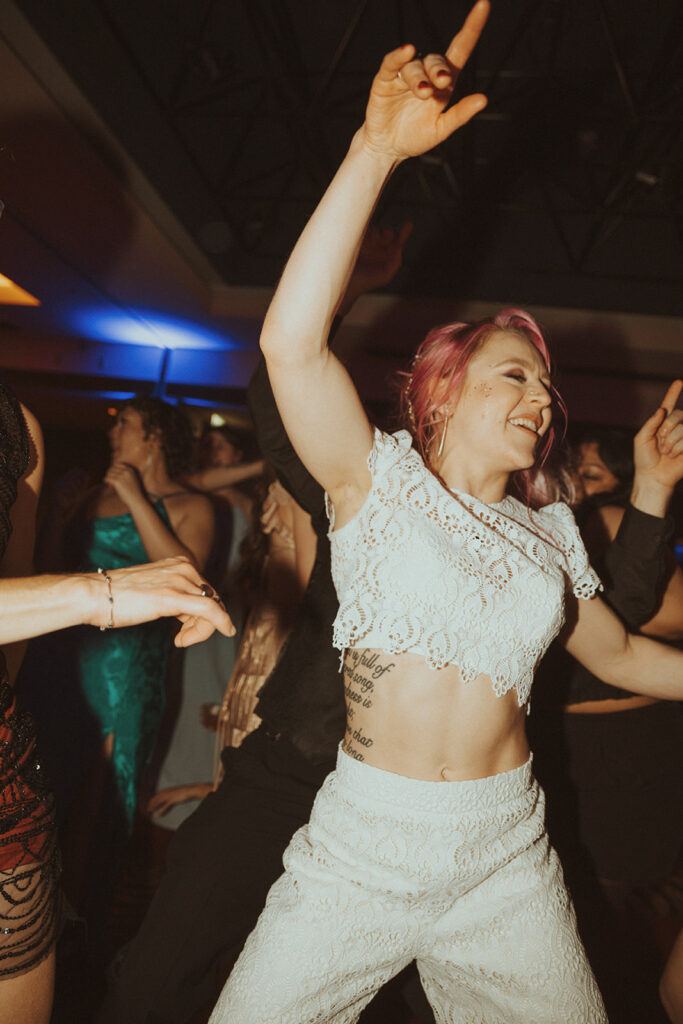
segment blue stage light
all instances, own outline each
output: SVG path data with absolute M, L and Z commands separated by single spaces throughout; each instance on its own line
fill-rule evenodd
M 114 312 L 93 308 L 77 310 L 72 317 L 72 324 L 82 337 L 100 341 L 136 345 L 161 349 L 232 350 L 243 347 L 235 339 L 215 329 L 180 318 L 162 315 L 156 312 L 142 310 Z

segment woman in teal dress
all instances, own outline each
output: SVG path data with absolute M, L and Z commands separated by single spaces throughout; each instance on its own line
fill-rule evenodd
M 186 418 L 179 409 L 156 398 L 141 396 L 122 407 L 110 432 L 111 462 L 102 484 L 86 504 L 80 569 L 117 568 L 177 555 L 187 555 L 202 571 L 212 542 L 214 525 L 212 507 L 205 497 L 182 487 L 177 481 L 192 457 L 192 433 Z M 131 831 L 141 776 L 153 750 L 164 706 L 164 679 L 170 639 L 167 623 L 156 622 L 113 632 L 85 633 L 79 638 L 77 657 L 80 682 L 88 704 L 100 722 L 104 756 L 111 764 L 128 831 Z
M 153 750 L 164 706 L 164 678 L 173 625 L 163 619 L 150 623 L 102 633 L 79 629 L 75 655 L 80 684 L 88 704 L 99 721 L 103 738 L 112 737 L 109 756 L 128 831 L 132 826 L 141 776 Z M 98 567 L 121 568 L 150 561 L 131 514 L 127 513 L 93 519 L 87 525 L 88 542 L 81 568 L 87 571 L 96 571 Z M 157 499 L 152 506 L 167 529 L 171 530 L 171 524 L 162 499 Z
M 89 919 L 91 935 L 99 933 L 132 827 L 142 777 L 155 746 L 165 700 L 165 669 L 172 636 L 168 625 L 159 621 L 114 631 L 72 630 L 39 654 L 43 676 L 46 658 L 61 660 L 56 667 L 63 678 L 58 700 L 33 702 L 55 787 L 58 817 L 63 820 L 64 888 L 75 907 Z M 61 532 L 68 542 L 60 564 L 54 559 L 54 567 L 93 571 L 101 567 L 108 570 L 180 555 L 188 557 L 202 572 L 213 540 L 214 516 L 210 500 L 178 483 L 192 456 L 193 441 L 190 426 L 181 410 L 158 399 L 141 396 L 123 406 L 109 433 L 112 459 L 101 485 L 83 497 Z M 53 522 L 50 535 L 56 539 L 60 531 Z

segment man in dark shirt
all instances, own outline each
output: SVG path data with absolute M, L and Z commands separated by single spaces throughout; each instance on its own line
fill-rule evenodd
M 237 748 L 225 748 L 222 758 L 224 774 L 221 783 L 177 831 L 169 847 L 166 871 L 139 932 L 115 963 L 111 986 L 98 1017 L 98 1024 L 181 1024 L 216 1000 L 231 965 L 256 922 L 270 886 L 282 872 L 282 855 L 294 832 L 308 821 L 315 795 L 336 761 L 337 748 L 345 729 L 345 710 L 338 652 L 332 647 L 332 625 L 338 606 L 330 571 L 330 549 L 323 491 L 294 454 L 277 411 L 264 363 L 260 363 L 248 388 L 248 398 L 261 451 L 284 486 L 310 516 L 317 538 L 317 552 L 309 583 L 298 610 L 295 624 L 261 693 L 256 710 L 263 724 Z M 411 228 L 405 226 L 396 235 L 384 232 L 370 240 L 370 261 L 355 275 L 345 300 L 347 310 L 357 294 L 390 281 L 400 264 L 402 248 Z M 363 1020 L 371 1020 L 373 1010 L 369 1007 Z
M 271 885 L 282 872 L 282 855 L 294 832 L 308 820 L 316 792 L 335 763 L 337 747 L 344 733 L 345 712 L 338 653 L 332 646 L 332 623 L 338 607 L 330 573 L 330 554 L 323 491 L 294 454 L 277 411 L 263 362 L 250 383 L 248 396 L 262 453 L 299 504 L 311 515 L 318 540 L 316 562 L 293 629 L 261 694 L 257 708 L 263 724 L 236 749 L 228 748 L 223 753 L 224 776 L 219 786 L 178 830 L 169 849 L 167 870 L 139 932 L 124 952 L 97 1024 L 181 1024 L 217 998 L 230 967 L 256 921 Z M 640 579 L 639 593 L 652 592 L 651 603 L 654 608 L 659 571 L 647 565 Z M 619 590 L 621 562 L 637 555 L 630 544 L 619 553 L 612 570 L 614 587 Z M 388 1020 L 386 1011 L 377 1020 Z

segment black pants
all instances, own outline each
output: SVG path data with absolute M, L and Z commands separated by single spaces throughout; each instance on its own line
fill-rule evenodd
M 607 1007 L 609 1019 L 616 1024 L 664 1021 L 656 987 L 662 966 L 660 944 L 652 937 L 676 922 L 673 905 L 667 916 L 661 894 L 668 891 L 667 879 L 675 872 L 683 841 L 683 707 L 677 702 L 662 702 L 641 708 L 602 714 L 577 714 L 532 710 L 531 729 L 535 773 L 546 790 L 548 833 L 562 860 L 566 879 L 575 901 L 579 929 Z
M 327 769 L 309 765 L 287 742 L 270 739 L 262 727 L 249 737 L 238 750 L 227 749 L 224 756 L 225 775 L 216 792 L 209 795 L 190 818 L 179 828 L 169 847 L 167 870 L 138 934 L 127 947 L 97 1020 L 102 1024 L 179 1024 L 217 997 L 228 970 L 258 918 L 270 886 L 282 872 L 282 854 L 295 830 L 307 822 L 315 796 Z
M 532 711 L 530 731 L 535 773 L 547 795 L 547 830 L 572 885 L 587 876 L 625 884 L 666 879 L 676 864 L 683 840 L 683 708 L 678 702 L 662 702 L 644 707 L 605 714 L 568 714 L 561 711 Z

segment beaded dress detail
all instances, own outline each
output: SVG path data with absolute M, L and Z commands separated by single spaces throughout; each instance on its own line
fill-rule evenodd
M 455 662 L 466 685 L 482 674 L 488 675 L 498 697 L 515 687 L 520 707 L 528 702 L 535 668 L 564 623 L 564 595 L 568 588 L 579 598 L 589 598 L 602 586 L 590 563 L 570 508 L 558 502 L 535 512 L 510 495 L 490 506 L 465 493 L 448 491 L 425 465 L 406 430 L 391 436 L 376 429 L 368 464 L 373 486 L 355 518 L 334 531 L 334 511 L 328 499 L 333 578 L 341 606 L 334 624 L 334 646 L 343 652 L 348 647 L 378 647 L 393 655 L 409 651 L 422 654 L 430 668 L 438 669 Z
M 18 708 L 15 694 L 8 680 L 4 658 L 0 652 L 0 978 L 20 975 L 33 968 L 48 954 L 54 942 L 58 923 L 57 904 L 57 884 L 60 868 L 53 821 L 53 806 L 36 750 L 33 723 L 30 715 Z M 10 510 L 17 497 L 17 482 L 26 470 L 29 460 L 28 438 L 23 415 L 12 393 L 0 383 L 0 557 L 4 554 L 11 535 Z

